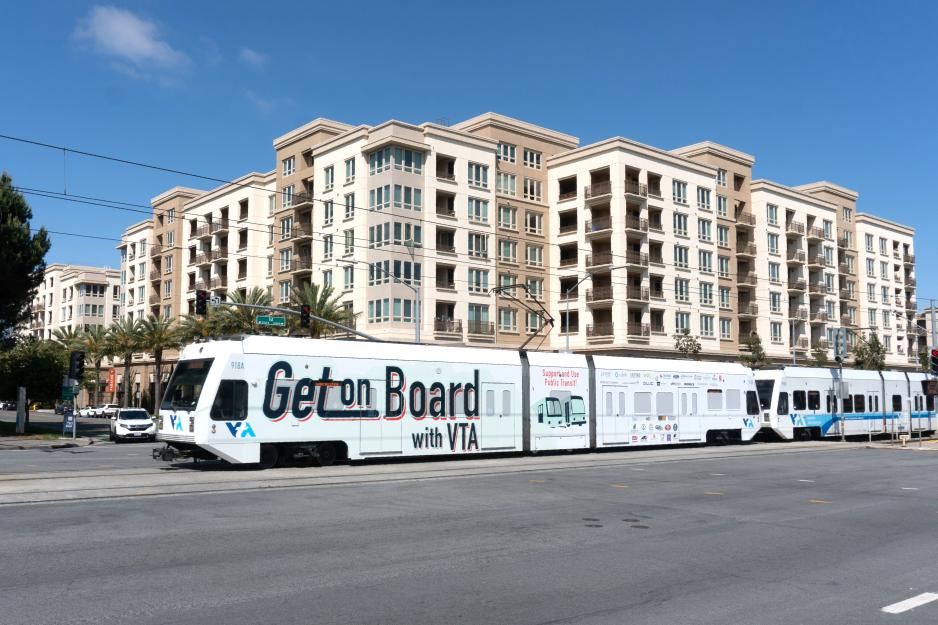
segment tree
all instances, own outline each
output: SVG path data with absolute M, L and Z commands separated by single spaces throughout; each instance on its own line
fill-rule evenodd
M 224 334 L 223 328 L 218 314 L 213 309 L 209 309 L 208 314 L 203 316 L 193 315 L 187 315 L 180 318 L 176 327 L 177 337 L 182 344 L 203 340 L 217 338 Z
M 0 397 L 9 398 L 16 398 L 18 386 L 27 388 L 27 400 L 53 404 L 60 396 L 63 378 L 68 370 L 68 352 L 61 344 L 51 341 L 41 341 L 30 339 L 19 343 L 10 349 L 0 352 Z
M 95 405 L 100 405 L 100 373 L 102 361 L 108 354 L 108 346 L 106 329 L 99 325 L 94 325 L 82 333 L 80 342 L 77 346 L 85 352 L 86 359 L 91 362 L 94 372 L 92 403 Z
M 885 349 L 875 333 L 871 333 L 868 339 L 864 340 L 857 335 L 853 351 L 854 359 L 854 368 L 858 369 L 875 370 L 880 371 L 885 369 Z
M 740 363 L 755 370 L 768 366 L 769 361 L 762 345 L 761 339 L 757 332 L 752 332 L 747 339 L 740 344 L 748 349 L 748 353 L 743 353 L 740 358 Z
M 256 316 L 264 311 L 227 305 L 222 305 L 218 313 L 219 322 L 222 334 L 232 335 L 237 334 L 260 334 L 261 328 L 256 321 Z M 259 306 L 271 306 L 271 298 L 263 288 L 255 287 L 242 294 L 240 291 L 229 293 L 226 304 L 247 304 Z
M 130 404 L 131 385 L 130 372 L 133 354 L 140 349 L 140 331 L 139 320 L 133 320 L 122 318 L 112 323 L 107 332 L 108 352 L 123 361 L 123 375 L 124 395 L 122 406 L 127 408 Z
M 686 358 L 690 358 L 695 357 L 701 351 L 702 347 L 697 337 L 691 335 L 688 328 L 684 328 L 679 334 L 674 335 L 675 341 L 675 350 L 680 353 Z
M 813 359 L 812 364 L 817 367 L 826 367 L 828 363 L 827 349 L 820 345 L 816 345 L 812 351 L 812 355 Z
M 30 223 L 32 212 L 23 195 L 14 189 L 10 176 L 4 171 L 0 176 L 0 266 L 3 270 L 3 287 L 0 291 L 0 337 L 8 335 L 11 330 L 28 318 L 30 301 L 35 291 L 42 281 L 45 268 L 45 256 L 52 244 L 45 228 L 40 228 L 35 234 L 31 234 Z
M 155 372 L 153 413 L 158 412 L 158 403 L 161 397 L 163 351 L 178 348 L 181 343 L 179 335 L 175 328 L 172 320 L 166 317 L 152 315 L 140 322 L 140 347 L 144 350 L 152 353 L 154 357 Z
M 299 310 L 302 305 L 310 306 L 310 314 L 346 326 L 350 326 L 354 323 L 355 315 L 341 305 L 331 286 L 325 286 L 309 283 L 294 289 L 291 293 L 291 306 Z M 334 327 L 312 318 L 309 330 L 309 337 L 316 338 L 334 333 L 338 330 Z M 298 318 L 294 318 L 290 328 L 302 332 L 305 330 L 299 329 Z
M 919 363 L 920 367 L 923 372 L 930 373 L 930 352 L 926 348 L 926 350 L 919 352 Z
M 82 334 L 82 330 L 77 330 L 71 326 L 56 328 L 53 332 L 53 340 L 59 343 L 69 351 L 78 349 L 83 339 Z

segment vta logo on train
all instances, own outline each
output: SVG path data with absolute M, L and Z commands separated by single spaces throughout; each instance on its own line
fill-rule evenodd
M 171 429 L 173 430 L 183 432 L 182 418 L 174 414 L 170 414 L 170 421 Z
M 246 422 L 226 422 L 226 425 L 231 435 L 236 438 L 239 437 L 238 433 L 240 429 L 240 438 L 255 437 L 255 432 L 249 423 L 245 421 Z

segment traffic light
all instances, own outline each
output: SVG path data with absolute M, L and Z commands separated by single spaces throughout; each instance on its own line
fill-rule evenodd
M 84 361 L 85 357 L 85 353 L 81 351 L 72 351 L 70 354 L 69 373 L 68 377 L 75 380 L 79 380 L 83 379 L 85 363 Z
M 933 348 L 930 350 L 929 363 L 929 368 L 932 374 L 938 375 L 938 348 Z
M 300 326 L 306 328 L 310 327 L 311 321 L 310 313 L 311 311 L 309 305 L 302 305 L 300 309 Z
M 196 293 L 195 312 L 199 315 L 207 315 L 208 296 L 208 292 L 204 290 L 197 290 Z
M 845 360 L 847 353 L 847 334 L 845 328 L 837 328 L 834 333 L 834 350 L 835 360 L 837 363 L 841 363 Z

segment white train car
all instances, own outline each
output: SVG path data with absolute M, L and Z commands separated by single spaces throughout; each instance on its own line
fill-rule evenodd
M 762 370 L 754 372 L 762 412 L 761 425 L 787 440 L 894 433 L 929 432 L 936 430 L 935 395 L 929 393 L 929 381 L 924 373 L 886 372 L 844 369 L 842 380 L 838 369 L 794 367 L 786 367 L 776 370 Z
M 158 438 L 169 445 L 154 454 L 167 460 L 181 453 L 270 466 L 285 459 L 315 459 L 326 465 L 338 458 L 358 459 L 381 457 L 549 451 L 750 440 L 758 430 L 758 399 L 753 374 L 741 365 L 708 362 L 626 358 L 436 346 L 420 346 L 256 336 L 190 345 L 184 349 L 159 410 Z

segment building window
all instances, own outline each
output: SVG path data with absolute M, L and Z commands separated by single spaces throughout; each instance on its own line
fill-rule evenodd
M 324 187 L 323 191 L 326 192 L 332 191 L 334 187 L 334 166 L 329 166 L 324 169 Z
M 345 183 L 348 184 L 353 182 L 355 178 L 356 160 L 354 157 L 349 159 L 345 160 Z
M 323 271 L 322 282 L 324 288 L 332 288 L 333 284 L 332 277 L 332 270 L 327 270 Z
M 702 305 L 713 306 L 713 285 L 709 283 L 703 283 L 703 281 L 700 285 L 700 302 Z
M 468 219 L 471 221 L 481 223 L 488 223 L 488 201 L 470 197 L 468 200 Z
M 687 236 L 688 232 L 688 215 L 680 213 L 674 213 L 673 218 L 674 234 L 678 236 Z
M 770 322 L 770 331 L 771 341 L 774 343 L 782 343 L 782 326 L 781 322 Z
M 468 164 L 468 185 L 483 188 L 488 188 L 488 168 L 486 165 L 470 162 Z
M 880 261 L 880 277 L 885 280 L 888 279 L 888 263 L 884 261 Z
M 290 300 L 291 288 L 291 281 L 281 281 L 279 284 L 279 288 L 280 302 L 286 302 Z
M 887 255 L 887 240 L 884 238 L 880 237 L 879 240 L 879 250 L 881 255 Z
M 769 274 L 769 278 L 770 282 L 777 284 L 781 282 L 780 277 L 780 264 L 775 262 L 769 262 L 768 265 Z
M 468 271 L 468 276 L 469 292 L 476 293 L 486 293 L 488 290 L 488 270 L 470 268 Z
M 524 151 L 524 166 L 534 169 L 541 169 L 541 154 L 540 152 L 525 148 Z
M 867 258 L 866 261 L 866 269 L 867 277 L 875 278 L 875 260 Z
M 702 273 L 713 273 L 713 268 L 712 263 L 713 253 L 708 251 L 701 250 L 698 254 L 699 260 L 699 268 Z
M 517 263 L 517 242 L 509 240 L 503 239 L 499 241 L 499 260 L 502 262 L 513 263 Z
M 509 163 L 516 163 L 516 145 L 505 143 L 498 143 L 498 160 Z
M 384 299 L 371 300 L 368 304 L 368 319 L 370 323 L 375 323 L 386 322 L 390 320 L 390 302 L 389 298 L 382 298 Z
M 732 338 L 732 324 L 730 319 L 724 319 L 720 318 L 720 338 L 728 340 Z
M 689 266 L 689 248 L 675 245 L 674 248 L 674 263 L 676 268 L 687 269 Z
M 689 280 L 681 278 L 675 278 L 675 300 L 682 302 L 690 302 L 689 293 Z
M 711 211 L 711 189 L 697 186 L 697 205 L 699 210 Z
M 698 236 L 700 241 L 707 242 L 712 242 L 712 221 L 703 219 L 698 219 Z
M 291 175 L 295 173 L 295 156 L 291 156 L 282 160 L 282 175 L 287 176 Z
M 174 223 L 175 219 L 175 208 L 170 208 L 167 212 L 167 220 L 169 224 Z
M 323 236 L 323 256 L 324 260 L 330 260 L 333 256 L 333 235 L 329 234 Z
M 488 256 L 488 236 L 480 233 L 472 233 L 471 231 L 468 235 L 468 252 L 469 256 L 487 258 Z
M 852 220 L 853 212 L 851 208 L 847 207 L 843 207 L 843 218 L 845 222 L 850 223 Z
M 391 204 L 391 200 L 390 185 L 384 185 L 384 186 L 369 190 L 369 210 L 374 211 L 380 211 L 384 209 L 389 209 Z
M 282 208 L 287 208 L 293 206 L 294 188 L 293 184 L 288 186 L 284 187 L 282 191 Z
M 280 250 L 280 272 L 286 272 L 291 270 L 292 250 L 288 248 Z
M 872 253 L 874 250 L 874 237 L 870 234 L 865 234 L 866 251 Z
M 727 171 L 721 168 L 717 170 L 716 179 L 716 183 L 720 186 L 727 187 Z
M 776 226 L 778 225 L 778 206 L 773 204 L 767 204 L 767 222 L 769 225 Z
M 267 271 L 266 273 L 267 277 L 271 277 L 273 273 L 273 257 L 274 256 L 271 255 L 267 256 Z
M 543 231 L 543 213 L 531 211 L 526 211 L 525 218 L 525 231 L 529 234 L 541 235 Z
M 677 332 L 682 332 L 685 330 L 690 330 L 690 313 L 684 312 L 676 312 L 675 317 L 675 324 Z
M 718 256 L 718 275 L 721 277 L 726 278 L 730 277 L 730 261 L 729 257 L 723 256 Z
M 352 219 L 354 217 L 355 209 L 355 193 L 346 194 L 344 198 L 345 202 L 345 219 L 348 220 Z
M 720 308 L 725 309 L 730 309 L 731 305 L 731 291 L 729 287 L 724 287 L 720 286 L 719 289 L 719 304 Z
M 389 170 L 391 165 L 391 151 L 389 146 L 378 150 L 369 154 L 369 171 L 370 175 L 374 175 Z
M 672 194 L 674 203 L 685 205 L 688 205 L 687 194 L 687 184 L 688 183 L 676 180 L 672 180 Z
M 833 267 L 834 263 L 833 258 L 834 258 L 833 253 L 833 248 L 829 246 L 824 246 L 824 255 L 825 265 L 829 267 Z
M 718 216 L 723 217 L 728 217 L 727 200 L 726 196 L 721 196 L 717 195 L 717 212 Z
M 167 233 L 167 246 L 169 247 L 173 247 L 174 245 L 174 235 L 175 235 L 174 231 L 170 231 L 168 232 Z
M 770 307 L 770 311 L 774 313 L 781 313 L 781 294 L 777 292 L 769 292 Z
M 517 209 L 514 207 L 506 205 L 499 206 L 499 227 L 510 230 L 517 230 Z
M 343 286 L 344 290 L 352 290 L 354 286 L 354 268 L 350 266 L 346 266 L 343 270 Z
M 779 234 L 769 233 L 767 236 L 768 246 L 768 250 L 770 254 L 778 254 L 779 252 L 778 243 L 779 245 Z
M 542 299 L 543 295 L 543 280 L 538 278 L 527 278 L 526 283 L 529 299 Z
M 516 195 L 516 175 L 502 172 L 498 172 L 496 180 L 496 190 L 499 194 L 514 196 Z
M 280 223 L 281 229 L 281 235 L 280 237 L 281 241 L 290 239 L 292 236 L 292 231 L 293 217 L 288 217 L 283 219 Z
M 268 216 L 272 216 L 274 214 L 275 210 L 276 195 L 271 193 L 268 197 Z
M 538 313 L 529 311 L 526 315 L 526 331 L 530 334 L 535 334 L 542 328 L 543 322 L 542 318 Z
M 539 267 L 543 267 L 543 248 L 541 245 L 527 244 L 525 252 L 525 258 L 527 266 Z
M 422 190 L 418 188 L 414 188 L 407 186 L 395 184 L 394 187 L 394 207 L 418 211 L 422 210 Z
M 419 151 L 398 147 L 394 147 L 395 160 L 394 165 L 395 169 L 411 173 L 422 174 L 422 164 L 423 154 Z
M 823 233 L 825 238 L 831 240 L 833 239 L 833 222 L 828 220 L 823 220 Z
M 718 246 L 724 248 L 729 248 L 729 228 L 725 226 L 718 226 L 717 230 L 718 232 Z
M 524 178 L 523 198 L 528 200 L 535 201 L 541 201 L 541 183 L 540 181 L 528 178 Z
M 323 226 L 331 226 L 334 222 L 334 203 L 331 199 L 323 202 Z M 387 189 L 387 186 L 384 188 Z
M 344 245 L 343 256 L 349 256 L 353 254 L 354 246 L 354 229 L 345 229 L 344 232 Z
M 499 309 L 499 331 L 513 332 L 517 332 L 517 310 L 507 308 Z
M 714 337 L 714 317 L 711 315 L 701 315 L 700 320 L 700 329 L 701 336 L 706 337 Z
M 882 312 L 883 328 L 887 329 L 891 329 L 891 312 L 888 310 L 883 310 Z

